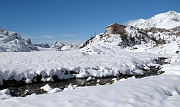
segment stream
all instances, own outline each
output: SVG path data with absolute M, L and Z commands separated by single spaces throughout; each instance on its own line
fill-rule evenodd
M 114 79 L 118 80 L 122 79 L 126 79 L 133 76 L 134 75 L 122 75 L 122 74 L 118 76 L 102 77 L 104 78 L 91 77 L 94 79 L 89 80 L 86 78 L 73 78 L 64 80 L 60 80 L 53 82 L 44 82 L 28 84 L 14 85 L 6 87 L 7 88 L 10 90 L 10 94 L 14 97 L 24 97 L 28 95 L 35 94 L 43 94 L 48 93 L 43 90 L 40 88 L 48 84 L 53 88 L 58 88 L 62 90 L 67 87 L 71 84 L 72 85 L 76 85 L 76 87 L 92 86 L 101 85 L 111 84 L 114 83 Z M 150 66 L 150 71 L 143 75 L 139 75 L 135 76 L 135 78 L 139 78 L 156 75 L 159 75 L 163 73 L 164 72 L 160 70 L 160 66 L 157 67 L 155 64 L 154 66 Z M 161 65 L 165 64 L 165 59 L 168 59 L 166 58 L 160 58 L 156 60 L 157 64 Z M 28 89 L 28 94 L 27 92 Z

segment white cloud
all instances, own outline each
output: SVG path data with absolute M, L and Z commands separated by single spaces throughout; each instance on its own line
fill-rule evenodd
M 138 20 L 129 20 L 129 21 L 122 23 L 125 25 L 127 25 L 136 21 Z
M 50 39 L 55 38 L 54 36 L 50 35 L 42 35 L 44 36 L 40 36 L 40 38 Z
M 29 38 L 34 39 L 38 39 L 40 37 L 36 36 L 32 36 L 25 34 L 20 35 L 23 37 L 21 38 L 27 39 Z
M 77 35 L 69 34 L 61 34 L 58 36 L 69 37 L 75 37 Z
M 40 35 L 26 34 L 22 34 L 22 37 L 26 39 L 28 38 L 35 39 L 39 39 L 43 38 L 46 39 L 50 39 L 55 38 L 55 36 L 49 35 Z

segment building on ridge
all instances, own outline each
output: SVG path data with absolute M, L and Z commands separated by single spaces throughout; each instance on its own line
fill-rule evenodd
M 112 24 L 108 26 L 106 26 L 106 33 L 111 34 L 121 34 L 119 33 L 124 32 L 125 26 L 124 25 L 120 25 L 116 23 L 115 23 L 113 24 Z

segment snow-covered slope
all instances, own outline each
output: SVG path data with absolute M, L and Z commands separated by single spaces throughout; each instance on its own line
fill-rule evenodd
M 32 46 L 34 45 L 28 44 L 27 44 L 25 40 L 21 38 L 19 34 L 14 32 L 9 31 L 2 28 L 0 28 L 0 52 L 28 52 L 32 50 L 28 47 L 31 47 L 32 49 L 36 48 Z
M 120 35 L 116 34 L 100 34 L 98 35 L 97 35 L 91 38 L 84 43 L 82 47 L 81 45 L 81 49 L 84 50 L 85 53 L 88 54 L 98 54 L 113 52 L 113 48 L 117 48 L 115 47 L 121 48 L 117 45 L 122 42 L 121 37 Z
M 178 26 L 180 26 L 180 13 L 173 11 L 169 11 L 169 12 L 158 14 L 146 20 L 144 19 L 140 19 L 132 22 L 128 24 L 128 25 L 140 28 L 149 28 L 153 27 L 160 28 L 170 29 L 174 28 Z
M 67 43 L 69 44 L 64 44 L 66 45 L 62 47 L 61 50 L 63 51 L 67 50 L 65 51 L 69 50 L 78 49 L 79 48 L 79 44 L 75 43 Z
M 83 49 L 86 54 L 100 54 L 110 52 L 114 53 L 117 48 L 122 49 L 120 48 L 125 48 L 138 52 L 146 52 L 153 53 L 151 52 L 160 53 L 175 53 L 180 51 L 180 42 L 179 27 L 177 27 L 171 30 L 169 30 L 161 28 L 153 28 L 155 27 L 148 29 L 141 29 L 131 26 L 126 26 L 124 30 L 124 34 L 111 34 L 103 33 L 95 36 L 86 41 L 81 47 L 82 51 Z M 174 49 L 170 51 L 169 50 L 169 49 Z
M 179 26 L 172 30 L 152 28 L 148 29 L 139 29 L 135 27 L 126 26 L 124 34 L 101 34 L 91 38 L 79 49 L 69 50 L 72 46 L 70 45 L 65 47 L 61 43 L 56 43 L 53 48 L 56 49 L 63 49 L 69 51 L 50 51 L 22 52 L 14 53 L 10 52 L 4 53 L 0 53 L 0 85 L 6 85 L 6 81 L 19 81 L 29 83 L 40 81 L 46 82 L 55 79 L 65 79 L 75 77 L 79 78 L 90 77 L 98 77 L 117 76 L 121 74 L 132 75 L 140 75 L 146 73 L 145 69 L 150 69 L 150 66 L 161 66 L 159 65 L 154 63 L 154 59 L 166 57 L 172 57 L 166 61 L 169 63 L 162 65 L 161 68 L 165 73 L 161 75 L 148 77 L 139 79 L 135 79 L 134 77 L 126 79 L 122 79 L 111 85 L 99 86 L 99 85 L 91 87 L 81 87 L 75 88 L 70 85 L 66 88 L 63 91 L 57 88 L 51 88 L 50 85 L 46 85 L 40 88 L 53 94 L 39 95 L 30 95 L 23 98 L 11 97 L 9 89 L 0 90 L 0 103 L 2 107 L 12 107 L 16 106 L 21 107 L 48 107 L 52 106 L 55 107 L 59 106 L 68 107 L 72 107 L 76 106 L 81 107 L 144 107 L 179 107 L 180 103 L 180 87 L 179 83 L 180 79 L 180 37 L 178 32 L 180 31 Z M 15 48 L 8 48 L 9 49 L 17 49 L 17 44 L 20 42 L 12 42 L 15 41 L 22 41 L 22 44 L 18 45 L 27 47 L 23 39 L 21 39 L 19 35 L 9 32 L 7 33 L 5 29 L 0 29 L 0 49 L 6 51 L 9 46 L 15 46 Z M 62 92 L 60 93 L 53 93 L 55 92 Z

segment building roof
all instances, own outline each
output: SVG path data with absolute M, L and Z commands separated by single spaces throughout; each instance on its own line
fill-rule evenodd
M 113 24 L 106 26 L 106 28 L 114 26 L 115 25 L 122 26 L 124 25 L 120 25 L 116 23 L 113 23 Z

